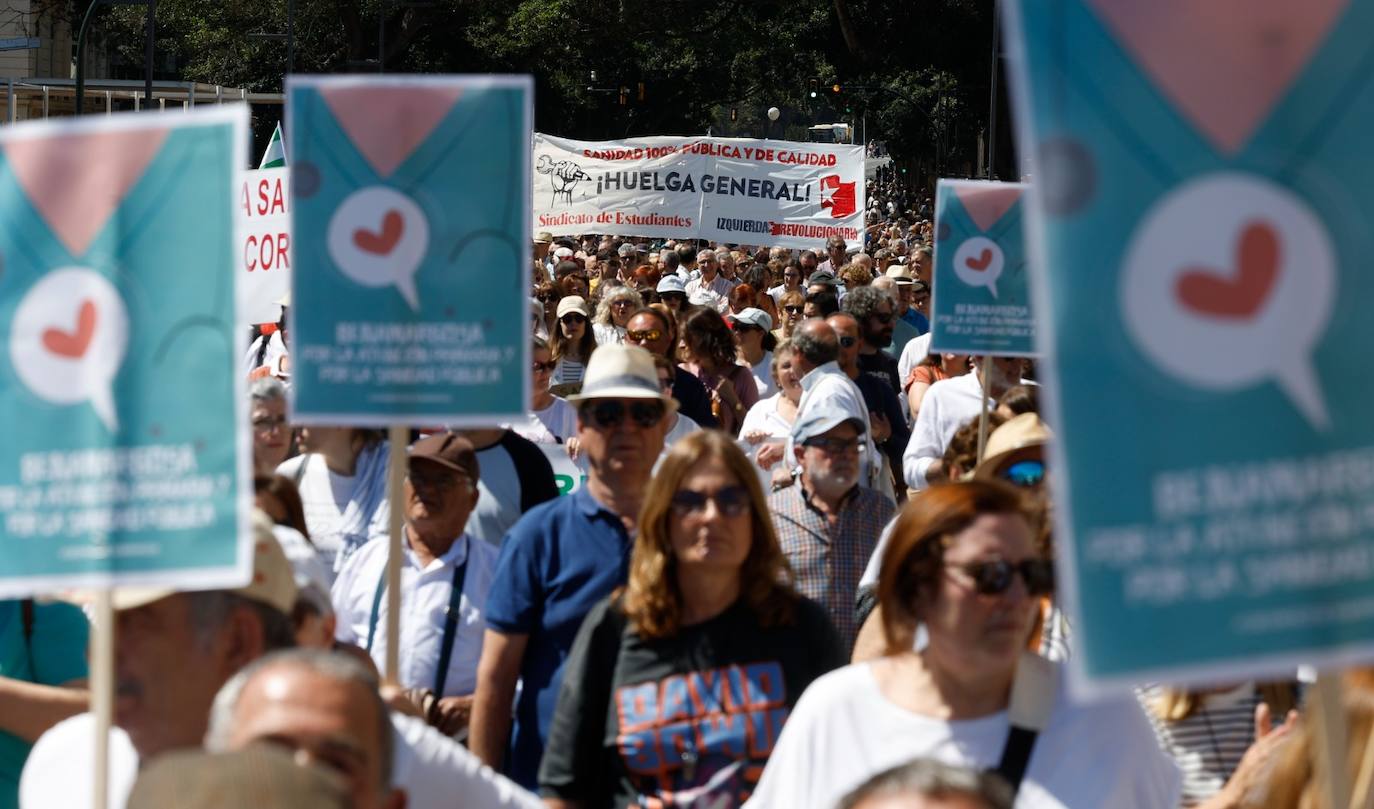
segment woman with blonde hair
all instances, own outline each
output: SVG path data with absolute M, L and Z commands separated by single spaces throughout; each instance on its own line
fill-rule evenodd
M 758 479 L 747 456 L 723 432 L 697 431 L 678 442 L 664 457 L 647 490 L 631 555 L 627 587 L 590 611 L 569 655 L 538 781 L 548 806 L 586 808 L 679 804 L 738 806 L 754 787 L 790 709 L 812 680 L 843 662 L 838 638 L 822 608 L 794 592 Z
M 629 286 L 617 286 L 606 291 L 597 305 L 593 329 L 597 345 L 614 344 L 621 344 L 625 342 L 626 326 L 631 314 L 643 307 L 643 300 L 639 293 Z

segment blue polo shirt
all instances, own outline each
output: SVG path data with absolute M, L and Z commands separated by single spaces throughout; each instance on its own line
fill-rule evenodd
M 521 669 L 522 689 L 517 703 L 508 762 L 508 776 L 528 789 L 537 790 L 537 776 L 544 744 L 555 709 L 565 661 L 582 622 L 591 608 L 627 581 L 631 541 L 619 516 L 595 500 L 585 487 L 571 494 L 542 504 L 528 511 L 504 537 L 487 605 L 486 622 L 491 629 L 506 634 L 529 635 Z
M 908 307 L 907 311 L 899 318 L 917 330 L 917 337 L 926 333 L 930 330 L 930 324 L 928 318 L 919 311 L 913 307 Z

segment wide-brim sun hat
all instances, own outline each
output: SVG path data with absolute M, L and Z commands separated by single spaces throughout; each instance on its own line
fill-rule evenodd
M 652 354 L 636 345 L 607 344 L 597 348 L 589 359 L 579 393 L 566 398 L 573 403 L 602 398 L 653 399 L 661 401 L 671 409 L 676 409 L 676 401 L 663 393 Z

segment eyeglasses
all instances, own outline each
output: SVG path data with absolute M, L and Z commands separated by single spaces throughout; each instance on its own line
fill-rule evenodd
M 1045 465 L 1043 460 L 1027 459 L 1015 463 L 1000 472 L 999 477 L 1019 487 L 1033 487 L 1041 484 L 1045 476 Z
M 640 428 L 649 428 L 659 424 L 665 414 L 665 408 L 662 402 L 655 400 L 634 402 L 627 408 L 621 400 L 601 400 L 581 408 L 582 417 L 599 429 L 606 430 L 617 428 L 623 424 L 627 414 Z
M 849 336 L 841 336 L 837 339 L 839 340 L 839 345 L 844 348 L 849 348 L 854 346 L 856 342 L 856 338 Z
M 804 310 L 804 306 L 800 305 L 790 305 L 784 307 L 785 312 L 789 314 L 802 314 Z
M 535 361 L 532 364 L 532 369 L 534 373 L 547 372 L 553 371 L 557 365 L 556 361 L 543 362 Z
M 629 340 L 635 342 L 657 342 L 663 335 L 661 330 L 656 328 L 641 330 L 627 330 L 626 335 Z
M 625 299 L 618 300 L 614 301 L 609 305 L 613 308 L 628 307 L 632 305 L 632 301 Z
M 560 318 L 560 322 L 570 325 L 586 322 L 586 317 L 583 315 L 575 313 L 569 313 Z
M 277 429 L 285 428 L 288 420 L 284 417 L 260 417 L 252 420 L 252 425 L 254 430 L 265 433 Z
M 1030 558 L 1014 564 L 1003 560 L 971 563 L 951 566 L 968 575 L 973 580 L 975 591 L 982 595 L 1001 595 L 1011 588 L 1015 573 L 1020 574 L 1030 596 L 1041 596 L 1053 593 L 1055 588 L 1055 576 L 1053 563 L 1048 559 Z
M 546 294 L 538 296 L 540 301 L 546 303 L 550 303 L 559 300 L 558 296 L 551 294 Z
M 812 438 L 803 442 L 803 446 L 819 449 L 825 452 L 835 454 L 857 452 L 861 445 L 860 437 L 856 437 L 850 439 L 818 437 Z
M 680 516 L 703 513 L 708 502 L 714 502 L 719 513 L 727 517 L 737 517 L 743 515 L 749 509 L 750 503 L 748 492 L 743 486 L 734 485 L 722 487 L 713 493 L 701 492 L 686 489 L 680 490 L 674 494 L 671 501 L 672 509 Z
M 429 490 L 456 488 L 461 482 L 472 486 L 471 479 L 467 475 L 448 470 L 442 471 L 427 469 L 421 470 L 421 464 L 415 464 L 410 469 L 407 475 L 413 488 Z M 426 461 L 425 465 L 432 465 Z

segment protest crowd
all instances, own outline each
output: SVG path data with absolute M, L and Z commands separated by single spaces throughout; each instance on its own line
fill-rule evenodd
M 861 244 L 833 237 L 809 250 L 594 234 L 533 238 L 529 316 L 533 393 L 525 419 L 478 428 L 413 430 L 404 472 L 400 639 L 387 636 L 388 450 L 383 430 L 291 425 L 286 402 L 293 369 L 287 319 L 257 333 L 246 358 L 256 494 L 254 580 L 224 591 L 118 590 L 111 806 L 210 806 L 216 791 L 241 791 L 254 806 L 339 806 L 353 809 L 673 806 L 817 809 L 1068 807 L 1134 808 L 1308 806 L 1307 730 L 1299 681 L 1222 683 L 1202 691 L 1143 684 L 1134 697 L 1080 703 L 1066 692 L 1063 667 L 1074 653 L 1074 630 L 1056 598 L 1053 517 L 1045 487 L 1047 447 L 1065 426 L 1042 421 L 1031 360 L 929 353 L 933 200 L 890 175 L 868 187 L 867 229 Z M 0 604 L 0 809 L 87 806 L 93 729 L 85 688 L 88 623 L 78 605 L 38 600 Z M 391 643 L 400 657 L 394 682 L 380 676 Z

